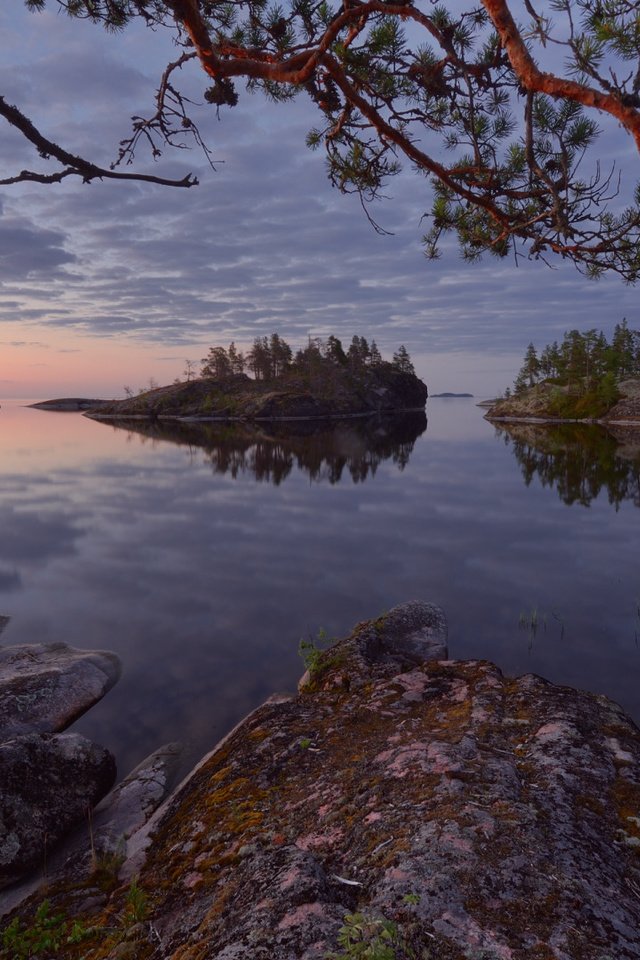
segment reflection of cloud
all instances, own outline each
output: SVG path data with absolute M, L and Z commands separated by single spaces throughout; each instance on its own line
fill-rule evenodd
M 181 737 L 193 742 L 195 755 L 210 746 L 236 719 L 275 690 L 293 689 L 303 667 L 296 653 L 299 639 L 324 628 L 330 636 L 342 635 L 356 622 L 404 600 L 418 597 L 440 603 L 448 613 L 452 656 L 487 657 L 511 672 L 534 671 L 567 683 L 604 690 L 629 705 L 638 705 L 630 599 L 635 588 L 637 532 L 623 506 L 619 515 L 600 497 L 587 512 L 567 509 L 551 490 L 524 486 L 512 456 L 472 404 L 434 404 L 429 420 L 442 421 L 419 438 L 404 472 L 388 461 L 380 464 L 373 481 L 312 484 L 295 465 L 284 485 L 258 484 L 248 475 L 213 474 L 203 451 L 164 442 L 127 444 L 126 435 L 97 423 L 88 425 L 109 439 L 110 455 L 88 454 L 76 470 L 46 469 L 46 484 L 24 475 L 0 490 L 0 522 L 9 535 L 0 552 L 4 569 L 20 570 L 25 589 L 9 594 L 13 643 L 63 639 L 77 646 L 114 649 L 125 663 L 122 682 L 81 722 L 82 731 L 118 749 L 124 770 L 162 742 Z M 518 613 L 535 605 L 548 616 L 548 632 L 540 632 L 532 649 L 518 627 Z M 459 418 L 468 425 L 462 442 L 451 441 Z M 553 609 L 565 620 L 565 635 L 559 645 Z M 19 498 L 21 510 L 8 507 Z M 606 578 L 601 557 L 608 557 Z
M 76 553 L 76 541 L 82 533 L 71 516 L 67 516 L 61 511 L 52 516 L 25 510 L 14 510 L 10 506 L 0 505 L 0 526 L 2 537 L 0 543 L 0 561 L 45 563 L 53 557 L 68 556 Z M 17 478 L 9 478 L 6 487 L 3 479 L 3 488 L 8 489 L 15 483 L 15 489 L 23 491 L 31 485 L 31 478 L 23 478 L 21 483 Z M 64 503 L 62 492 L 58 491 L 61 495 L 57 505 Z
M 6 593 L 22 589 L 23 587 L 22 579 L 18 573 L 14 570 L 5 570 L 0 567 L 0 592 Z M 2 619 L 0 616 L 0 622 Z

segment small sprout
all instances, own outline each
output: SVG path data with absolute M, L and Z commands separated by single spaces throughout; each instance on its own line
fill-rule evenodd
M 417 905 L 420 901 L 420 895 L 414 892 L 403 895 L 403 902 L 409 905 Z

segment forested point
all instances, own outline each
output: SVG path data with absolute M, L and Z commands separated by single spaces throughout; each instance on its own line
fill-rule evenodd
M 609 341 L 603 331 L 593 328 L 584 332 L 574 329 L 565 333 L 562 342 L 555 341 L 546 345 L 539 354 L 533 342 L 528 345 L 522 365 L 514 382 L 513 389 L 507 388 L 504 395 L 505 400 L 525 398 L 529 394 L 544 388 L 547 392 L 547 413 L 557 417 L 598 417 L 610 409 L 621 399 L 620 385 L 625 381 L 640 378 L 640 331 L 630 329 L 626 320 L 615 325 L 613 337 Z
M 251 348 L 245 353 L 237 349 L 233 340 L 228 347 L 212 346 L 201 362 L 201 376 L 205 378 L 222 379 L 233 375 L 251 373 L 256 380 L 270 381 L 283 378 L 290 373 L 295 374 L 316 372 L 323 367 L 341 367 L 356 373 L 370 367 L 378 367 L 387 362 L 383 358 L 375 340 L 369 343 L 365 337 L 354 335 L 348 348 L 344 350 L 341 340 L 331 334 L 327 339 L 309 338 L 307 345 L 294 352 L 291 346 L 276 332 L 268 336 L 256 337 Z M 391 366 L 403 373 L 416 374 L 408 351 L 403 344 L 393 354 Z M 193 374 L 190 367 L 186 373 L 189 380 Z
M 556 341 L 544 347 L 539 356 L 533 342 L 528 345 L 522 366 L 514 382 L 514 393 L 518 395 L 545 379 L 561 385 L 572 385 L 586 389 L 607 384 L 614 390 L 617 383 L 627 378 L 640 376 L 640 330 L 630 330 L 626 318 L 616 325 L 610 343 L 602 330 L 598 331 L 594 328 L 582 333 L 575 329 L 565 333 L 561 344 Z

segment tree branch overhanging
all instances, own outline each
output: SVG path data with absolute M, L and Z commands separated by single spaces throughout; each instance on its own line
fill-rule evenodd
M 289 0 L 288 6 L 256 0 L 100 0 L 24 0 L 34 10 L 50 3 L 117 30 L 135 20 L 172 30 L 181 55 L 164 69 L 152 115 L 134 118 L 133 136 L 123 142 L 117 163 L 131 163 L 137 145 L 147 142 L 155 156 L 161 145 L 185 146 L 180 134 L 186 130 L 204 150 L 206 142 L 192 116 L 191 105 L 176 82 L 186 61 L 197 62 L 210 85 L 203 97 L 219 111 L 238 102 L 237 80 L 244 79 L 249 89 L 283 101 L 304 90 L 320 113 L 322 123 L 308 135 L 310 147 L 325 146 L 330 180 L 343 192 L 357 192 L 365 205 L 382 196 L 383 183 L 399 170 L 402 157 L 429 179 L 433 198 L 425 244 L 427 255 L 436 256 L 439 237 L 456 233 L 464 258 L 474 261 L 484 250 L 505 257 L 513 250 L 543 259 L 550 253 L 568 259 L 591 276 L 610 269 L 633 283 L 640 275 L 640 192 L 624 209 L 596 162 L 590 175 L 583 176 L 599 132 L 592 113 L 610 117 L 630 134 L 640 154 L 640 32 L 636 4 L 628 0 L 556 0 L 553 16 L 562 22 L 558 28 L 528 0 L 522 11 L 532 22 L 518 24 L 509 0 L 476 0 L 462 13 L 441 5 L 377 0 Z M 93 165 L 74 157 L 57 177 L 74 172 L 86 179 L 99 175 Z M 561 50 L 570 64 L 567 74 L 546 70 L 548 49 Z
M 26 116 L 14 105 L 8 104 L 4 97 L 0 96 L 0 114 L 11 126 L 20 131 L 25 138 L 35 146 L 41 158 L 45 160 L 53 159 L 62 165 L 63 169 L 50 174 L 27 170 L 22 170 L 18 174 L 0 180 L 0 185 L 9 185 L 21 182 L 33 182 L 46 184 L 57 183 L 71 176 L 79 176 L 85 184 L 95 179 L 132 180 L 152 183 L 164 186 L 187 187 L 197 185 L 198 179 L 189 174 L 180 180 L 170 179 L 154 175 L 129 173 L 103 168 L 83 158 L 70 153 L 44 136 Z

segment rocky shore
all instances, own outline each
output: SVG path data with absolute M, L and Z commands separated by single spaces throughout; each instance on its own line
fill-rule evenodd
M 308 650 L 308 668 L 297 696 L 272 698 L 233 730 L 158 807 L 162 787 L 133 813 L 104 827 L 115 799 L 98 809 L 93 839 L 73 839 L 47 874 L 46 895 L 56 916 L 74 919 L 75 935 L 59 921 L 64 948 L 38 954 L 40 959 L 89 960 L 323 960 L 328 957 L 383 957 L 392 960 L 636 960 L 640 953 L 640 732 L 618 706 L 602 697 L 554 685 L 534 675 L 507 679 L 491 662 L 447 660 L 445 616 L 432 604 L 407 603 L 356 627 L 350 636 L 327 651 Z M 0 904 L 14 906 L 13 933 L 33 929 L 43 895 L 41 876 L 17 897 L 13 885 L 0 894 Z
M 109 401 L 103 399 L 75 398 L 59 398 L 44 401 L 40 401 L 29 405 L 32 408 L 57 412 L 72 412 L 94 410 L 109 403 Z
M 100 405 L 98 409 L 90 411 L 87 415 L 97 418 L 130 418 L 248 420 L 324 419 L 339 417 L 361 416 L 424 409 L 428 394 L 426 385 L 414 374 L 402 372 L 389 363 L 382 362 L 378 366 L 364 368 L 356 372 L 331 365 L 320 369 L 317 376 L 292 373 L 270 380 L 254 380 L 241 373 L 221 379 L 203 378 L 157 388 L 133 397 Z
M 485 416 L 485 420 L 496 421 L 562 422 L 576 419 L 559 416 L 554 409 L 558 405 L 558 400 L 571 395 L 570 387 L 561 387 L 549 381 L 543 381 L 522 392 L 493 402 Z M 640 426 L 640 379 L 633 378 L 617 383 L 618 399 L 605 410 L 591 416 L 583 416 L 577 419 L 610 425 Z

